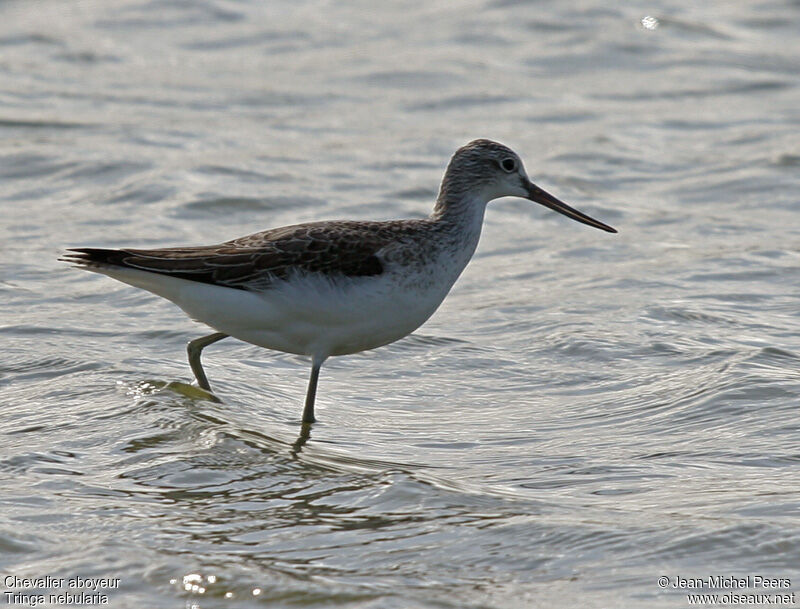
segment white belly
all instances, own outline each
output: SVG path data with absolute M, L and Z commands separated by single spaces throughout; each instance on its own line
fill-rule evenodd
M 448 291 L 438 290 L 410 290 L 386 277 L 369 277 L 341 280 L 334 283 L 319 277 L 306 277 L 279 284 L 263 294 L 246 293 L 234 317 L 217 307 L 207 308 L 194 317 L 234 337 L 260 346 L 285 352 L 324 357 L 354 353 L 378 347 L 395 341 L 414 331 L 432 315 Z M 238 295 L 227 294 L 233 299 Z
M 277 282 L 274 287 L 262 293 L 216 286 L 130 269 L 110 268 L 97 270 L 124 282 L 150 291 L 175 303 L 191 317 L 233 337 L 262 347 L 295 354 L 322 357 L 348 354 L 370 349 L 396 341 L 414 331 L 430 317 L 445 297 L 456 277 L 433 282 L 426 274 L 407 280 L 390 273 L 369 277 L 341 278 L 335 282 L 318 275 L 295 277 L 291 281 Z

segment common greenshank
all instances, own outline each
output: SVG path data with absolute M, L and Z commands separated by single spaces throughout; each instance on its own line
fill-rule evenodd
M 193 319 L 212 327 L 217 332 L 188 342 L 188 360 L 200 388 L 212 391 L 200 361 L 203 348 L 229 336 L 261 347 L 311 357 L 311 371 L 302 418 L 303 423 L 315 422 L 314 405 L 320 368 L 327 357 L 351 354 L 393 343 L 417 329 L 434 313 L 470 260 L 478 244 L 486 205 L 494 199 L 509 196 L 526 198 L 584 224 L 613 233 L 617 230 L 571 207 L 532 183 L 518 155 L 502 144 L 480 138 L 460 148 L 449 161 L 432 214 L 424 219 L 381 221 L 320 221 L 271 229 L 215 245 L 150 249 L 74 248 L 61 259 L 145 290 L 174 302 Z

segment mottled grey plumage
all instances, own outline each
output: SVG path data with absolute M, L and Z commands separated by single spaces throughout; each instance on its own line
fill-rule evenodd
M 426 219 L 385 221 L 328 221 L 307 223 L 271 229 L 239 238 L 216 245 L 151 249 L 121 249 L 79 248 L 71 249 L 65 260 L 86 266 L 107 264 L 132 268 L 220 286 L 257 291 L 268 289 L 275 280 L 285 280 L 295 273 L 322 273 L 334 276 L 372 276 L 382 274 L 386 255 L 410 259 L 425 255 L 427 249 L 419 247 L 430 232 L 453 233 L 459 229 L 456 219 L 460 217 L 466 190 L 476 183 L 489 184 L 497 178 L 498 163 L 505 159 L 516 158 L 516 154 L 504 145 L 488 140 L 475 140 L 459 149 L 448 164 L 432 216 Z M 406 248 L 406 253 L 388 251 L 394 246 Z
M 383 266 L 376 254 L 386 246 L 414 229 L 408 222 L 372 222 L 330 221 L 295 225 L 264 231 L 212 246 L 187 247 L 152 249 L 127 249 L 111 250 L 92 248 L 75 248 L 71 260 L 89 264 L 113 264 L 237 289 L 258 290 L 268 289 L 273 281 L 288 279 L 292 273 L 299 272 L 349 276 L 368 276 L 381 274 Z

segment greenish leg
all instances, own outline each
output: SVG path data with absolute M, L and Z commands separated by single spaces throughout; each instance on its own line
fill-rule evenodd
M 293 443 L 291 451 L 292 457 L 296 459 L 309 439 L 312 425 L 306 421 L 301 424 L 301 430 L 297 440 Z
M 202 366 L 201 361 L 201 351 L 207 346 L 228 337 L 228 335 L 223 333 L 215 333 L 210 335 L 190 341 L 187 346 L 188 359 L 192 370 L 200 388 L 210 392 L 211 388 Z
M 302 422 L 305 424 L 314 423 L 316 420 L 314 414 L 314 408 L 319 372 L 324 359 L 314 358 L 312 361 L 312 367 L 304 408 Z

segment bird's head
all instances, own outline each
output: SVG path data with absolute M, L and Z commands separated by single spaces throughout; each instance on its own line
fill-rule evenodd
M 609 232 L 616 233 L 615 229 L 569 206 L 537 186 L 530 180 L 519 156 L 505 145 L 487 139 L 479 139 L 471 142 L 457 150 L 450 161 L 442 183 L 439 198 L 441 203 L 446 203 L 446 199 L 470 198 L 483 205 L 494 199 L 509 196 L 525 198 L 549 208 L 577 221 Z

